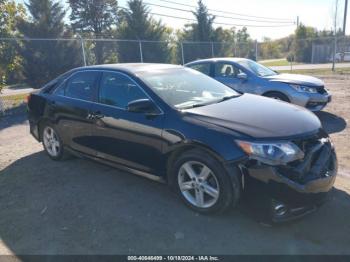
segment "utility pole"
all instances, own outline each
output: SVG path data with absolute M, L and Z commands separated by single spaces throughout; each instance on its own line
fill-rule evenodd
M 343 23 L 343 33 L 345 37 L 346 34 L 346 30 L 347 14 L 348 4 L 348 0 L 345 0 L 344 15 L 343 20 L 344 18 Z
M 77 37 L 80 39 L 82 51 L 83 62 L 84 66 L 87 66 L 86 58 L 85 49 L 85 45 L 84 40 L 80 34 L 77 34 Z
M 139 39 L 138 43 L 139 41 L 139 46 L 140 58 L 140 62 L 143 63 L 143 56 L 142 47 L 142 43 Z
M 181 51 L 182 65 L 186 64 L 185 63 L 184 58 L 184 53 L 183 42 L 181 42 Z
M 299 26 L 299 22 L 300 24 L 299 17 L 298 15 L 297 18 L 296 22 L 297 26 L 298 29 Z
M 333 58 L 332 67 L 332 71 L 335 71 L 335 59 L 337 48 L 337 18 L 338 6 L 338 2 L 340 1 L 336 0 L 335 3 L 336 5 L 335 6 L 334 23 L 334 43 Z

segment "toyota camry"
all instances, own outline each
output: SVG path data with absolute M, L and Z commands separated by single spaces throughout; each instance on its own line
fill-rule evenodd
M 324 131 L 318 118 L 311 112 L 299 106 L 251 94 L 240 94 L 223 84 L 195 70 L 181 66 L 161 64 L 116 64 L 85 67 L 74 69 L 56 78 L 28 97 L 28 111 L 31 134 L 42 143 L 45 151 L 52 160 L 61 160 L 70 155 L 89 158 L 136 174 L 167 183 L 190 208 L 202 213 L 216 213 L 235 207 L 244 194 L 259 194 L 251 188 L 256 186 L 271 197 L 271 218 L 277 222 L 301 216 L 323 203 L 335 180 L 337 169 L 336 155 L 330 138 Z

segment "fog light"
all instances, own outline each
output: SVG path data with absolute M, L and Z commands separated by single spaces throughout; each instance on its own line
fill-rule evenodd
M 274 212 L 276 216 L 282 216 L 286 214 L 288 209 L 287 208 L 284 204 L 280 203 L 278 205 L 277 203 L 274 207 Z

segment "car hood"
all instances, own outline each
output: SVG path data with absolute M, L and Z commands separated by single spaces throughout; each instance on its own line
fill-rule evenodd
M 268 81 L 277 82 L 281 82 L 285 83 L 303 85 L 313 87 L 323 87 L 325 83 L 321 80 L 317 78 L 310 76 L 301 75 L 295 74 L 277 74 L 279 75 L 268 76 L 264 78 L 268 80 Z
M 240 96 L 223 102 L 196 108 L 185 110 L 187 116 L 193 117 L 199 120 L 220 126 L 256 138 L 285 138 L 318 131 L 322 127 L 319 119 L 311 112 L 301 107 L 292 105 L 284 102 L 260 96 L 248 94 L 245 94 Z

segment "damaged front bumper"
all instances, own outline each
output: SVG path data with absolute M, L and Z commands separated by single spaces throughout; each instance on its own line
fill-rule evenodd
M 305 153 L 304 159 L 282 166 L 272 166 L 261 163 L 257 161 L 249 161 L 241 168 L 245 178 L 245 189 L 252 194 L 266 194 L 270 196 L 272 200 L 270 206 L 272 222 L 281 222 L 297 218 L 313 211 L 325 201 L 329 191 L 332 189 L 337 173 L 337 161 L 335 152 L 333 146 L 328 138 L 314 138 L 308 140 L 296 141 Z

